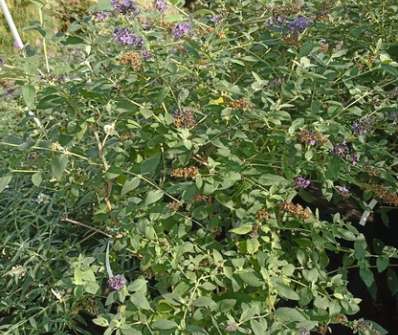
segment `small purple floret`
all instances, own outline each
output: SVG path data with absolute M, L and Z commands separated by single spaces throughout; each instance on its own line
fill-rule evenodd
M 134 14 L 134 15 L 138 14 L 139 11 L 137 6 L 135 2 L 132 0 L 111 0 L 111 3 L 114 9 L 118 12 L 122 14 Z
M 127 283 L 127 282 L 126 278 L 122 275 L 116 275 L 108 279 L 108 286 L 112 289 L 116 291 L 117 291 L 123 288 Z
M 372 120 L 369 118 L 367 117 L 362 119 L 354 121 L 354 122 L 352 125 L 352 131 L 354 134 L 358 136 L 366 134 L 371 128 L 372 126 Z
M 341 158 L 345 158 L 346 156 L 349 152 L 350 151 L 348 146 L 344 141 L 343 143 L 337 144 L 334 146 L 332 152 L 337 156 Z
M 116 28 L 114 31 L 114 39 L 118 42 L 123 45 L 130 45 L 136 47 L 142 47 L 143 43 L 143 39 L 132 32 L 129 29 L 125 28 Z
M 165 0 L 155 0 L 154 3 L 154 8 L 160 12 L 163 13 L 165 12 L 167 8 L 167 4 Z
M 312 24 L 311 20 L 303 16 L 298 16 L 298 17 L 294 19 L 295 20 L 289 22 L 287 26 L 290 32 L 295 33 L 300 33 L 302 32 Z
M 181 22 L 183 23 L 179 23 L 174 27 L 172 32 L 175 39 L 180 39 L 185 36 L 189 34 L 192 28 L 192 26 L 190 23 L 186 22 Z
M 309 187 L 311 183 L 310 180 L 307 179 L 301 176 L 299 176 L 295 178 L 295 184 L 296 188 L 303 189 L 305 189 Z
M 146 59 L 146 61 L 151 59 L 153 57 L 152 53 L 148 50 L 143 50 L 142 52 L 142 56 L 145 61 Z
M 111 15 L 111 13 L 107 11 L 99 11 L 95 13 L 94 12 L 93 16 L 95 20 L 100 22 L 103 21 L 107 20 Z

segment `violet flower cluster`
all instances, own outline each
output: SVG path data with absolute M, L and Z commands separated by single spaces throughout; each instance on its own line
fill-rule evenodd
M 149 60 L 153 57 L 152 53 L 148 50 L 143 50 L 142 53 L 142 57 L 145 61 Z
M 358 163 L 359 159 L 358 155 L 351 146 L 349 146 L 344 140 L 344 142 L 334 145 L 332 152 L 334 155 L 340 158 L 350 161 L 354 166 Z
M 111 15 L 111 13 L 107 11 L 98 11 L 93 14 L 94 20 L 97 21 L 101 22 L 107 20 Z
M 126 278 L 122 275 L 117 275 L 110 277 L 108 280 L 108 286 L 112 289 L 116 291 L 117 291 L 123 288 L 127 283 L 127 282 Z
M 190 33 L 192 29 L 192 25 L 190 23 L 186 22 L 182 22 L 177 24 L 176 25 L 173 29 L 172 33 L 175 39 L 180 39 L 186 36 Z
M 165 0 L 155 0 L 154 3 L 154 8 L 160 12 L 163 13 L 165 12 L 167 8 L 167 4 Z
M 299 176 L 295 178 L 295 187 L 301 189 L 305 189 L 309 187 L 311 183 L 310 180 L 307 179 L 301 176 Z
M 303 16 L 299 16 L 294 19 L 287 24 L 288 30 L 292 33 L 296 33 L 294 34 L 301 33 L 312 24 L 312 21 L 310 19 Z
M 122 14 L 131 14 L 135 15 L 138 14 L 139 11 L 135 1 L 131 0 L 111 0 L 111 3 L 114 9 L 118 12 Z
M 352 125 L 352 132 L 356 135 L 358 136 L 366 134 L 371 128 L 373 123 L 371 119 L 368 117 L 358 120 L 356 120 Z
M 289 21 L 286 16 L 278 15 L 279 16 L 274 16 L 268 19 L 267 24 L 269 28 L 281 31 L 289 32 L 293 34 L 303 33 L 305 29 L 309 27 L 312 23 L 311 19 L 301 15 Z
M 113 35 L 115 40 L 121 44 L 124 45 L 129 45 L 138 48 L 142 47 L 143 43 L 143 39 L 132 32 L 127 28 L 116 28 Z

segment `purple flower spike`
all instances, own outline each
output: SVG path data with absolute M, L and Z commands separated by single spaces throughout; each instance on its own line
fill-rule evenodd
M 301 176 L 297 176 L 295 180 L 295 187 L 301 189 L 305 189 L 309 187 L 311 183 L 310 180 L 307 179 Z
M 122 275 L 116 275 L 108 279 L 108 286 L 112 289 L 116 291 L 117 291 L 123 288 L 127 283 L 127 282 L 126 278 Z
M 130 45 L 136 47 L 142 47 L 143 43 L 143 39 L 132 32 L 126 28 L 116 28 L 114 31 L 114 39 L 118 42 L 123 45 Z
M 131 14 L 135 15 L 139 12 L 138 8 L 136 4 L 133 0 L 111 0 L 111 3 L 114 9 L 118 12 L 122 14 Z
M 350 151 L 348 146 L 347 144 L 343 142 L 344 143 L 337 144 L 334 146 L 332 152 L 337 156 L 341 158 L 345 158 L 346 156 L 349 152 Z
M 353 166 L 356 166 L 358 164 L 359 160 L 358 154 L 356 153 L 352 153 L 350 157 L 351 162 Z
M 95 20 L 101 22 L 107 20 L 111 15 L 111 13 L 106 11 L 100 11 L 95 13 L 94 12 L 93 16 Z
M 183 23 L 179 23 L 174 27 L 173 32 L 172 32 L 175 39 L 180 39 L 185 36 L 189 34 L 192 28 L 192 26 L 190 23 L 186 22 L 181 22 Z
M 289 22 L 287 26 L 288 26 L 289 31 L 293 33 L 300 33 L 302 32 L 312 24 L 311 20 L 303 16 L 298 16 L 298 17 L 293 20 L 294 21 Z
M 358 136 L 366 134 L 371 128 L 372 126 L 372 120 L 368 117 L 355 121 L 352 125 L 352 132 L 356 135 Z
M 165 0 L 155 0 L 154 3 L 154 8 L 160 12 L 163 13 L 165 12 L 167 8 L 167 4 Z

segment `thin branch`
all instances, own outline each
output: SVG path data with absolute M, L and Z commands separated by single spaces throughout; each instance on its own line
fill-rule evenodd
M 64 218 L 60 221 L 64 222 L 71 223 L 71 224 L 83 227 L 100 234 L 109 238 L 113 238 L 113 236 L 99 229 L 88 225 L 78 221 L 71 219 L 68 218 Z

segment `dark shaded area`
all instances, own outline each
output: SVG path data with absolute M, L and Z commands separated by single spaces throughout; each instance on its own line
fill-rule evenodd
M 294 201 L 311 208 L 312 210 L 319 209 L 321 219 L 330 220 L 333 214 L 338 213 L 350 220 L 359 231 L 364 234 L 372 254 L 378 254 L 382 245 L 392 246 L 398 249 L 398 226 L 396 223 L 398 219 L 398 209 L 386 209 L 381 206 L 376 208 L 374 213 L 369 219 L 364 227 L 358 225 L 362 211 L 354 202 L 349 199 L 335 199 L 332 203 L 323 198 L 315 186 L 314 188 L 310 189 L 306 197 L 297 197 Z M 362 299 L 360 306 L 361 311 L 351 319 L 357 319 L 361 318 L 374 321 L 383 327 L 392 335 L 398 334 L 398 297 L 393 295 L 388 285 L 387 278 L 387 272 L 379 273 L 374 269 L 375 282 L 372 295 L 360 277 L 358 269 L 351 269 L 348 274 L 349 289 L 355 297 Z M 330 270 L 337 269 L 342 262 L 342 255 L 329 254 L 330 263 L 329 266 Z M 332 325 L 332 334 L 345 335 L 350 335 L 354 333 L 349 329 L 340 325 Z M 370 265 L 375 266 L 375 262 Z M 392 270 L 396 271 L 396 266 Z M 384 222 L 382 218 L 383 211 Z M 353 245 L 347 245 L 349 248 Z

